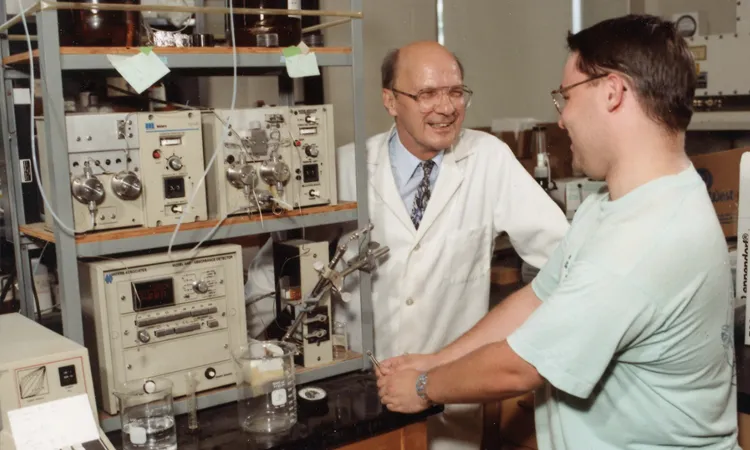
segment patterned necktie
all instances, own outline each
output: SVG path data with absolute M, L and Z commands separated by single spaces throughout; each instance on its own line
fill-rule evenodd
M 411 214 L 411 219 L 416 229 L 418 229 L 431 194 L 430 187 L 430 175 L 435 165 L 435 164 L 432 160 L 422 161 L 421 165 L 423 170 L 423 177 L 417 189 Z

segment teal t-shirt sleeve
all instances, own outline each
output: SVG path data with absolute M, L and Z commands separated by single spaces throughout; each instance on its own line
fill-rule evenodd
M 542 377 L 558 389 L 580 398 L 587 398 L 617 354 L 645 337 L 647 329 L 654 319 L 655 311 L 649 295 L 622 277 L 608 272 L 589 263 L 574 263 L 558 287 L 507 340 L 511 348 L 523 359 L 534 366 Z
M 546 301 L 558 286 L 563 263 L 563 259 L 565 254 L 565 240 L 564 238 L 554 251 L 546 263 L 531 282 L 532 289 L 541 301 Z

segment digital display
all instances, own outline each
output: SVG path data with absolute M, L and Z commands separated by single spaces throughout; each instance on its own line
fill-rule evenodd
M 304 164 L 303 167 L 303 183 L 318 182 L 319 180 L 319 168 L 317 164 Z
M 182 141 L 181 137 L 160 137 L 160 144 L 162 147 L 166 146 L 170 146 L 181 145 Z
M 185 188 L 185 182 L 183 177 L 177 177 L 173 178 L 168 178 L 164 179 L 164 194 L 166 199 L 181 198 L 186 197 Z
M 174 290 L 172 277 L 167 279 L 154 280 L 137 283 L 132 283 L 132 289 L 133 293 L 132 298 L 134 311 L 139 311 L 174 304 Z

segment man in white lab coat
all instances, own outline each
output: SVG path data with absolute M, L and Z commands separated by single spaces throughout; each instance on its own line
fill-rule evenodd
M 385 108 L 395 121 L 391 131 L 371 137 L 367 142 L 369 212 L 374 228 L 371 239 L 391 248 L 389 254 L 373 275 L 373 302 L 375 329 L 375 354 L 380 359 L 411 353 L 434 352 L 456 339 L 480 320 L 489 310 L 490 268 L 494 238 L 506 231 L 514 248 L 527 263 L 538 268 L 544 265 L 568 229 L 568 223 L 562 211 L 527 172 L 504 143 L 490 134 L 461 128 L 472 93 L 463 83 L 463 68 L 454 55 L 435 42 L 418 42 L 391 53 L 385 58 L 382 68 L 382 97 Z M 441 416 L 430 419 L 428 426 L 432 449 L 446 450 L 479 449 L 482 425 L 481 409 L 474 405 L 451 405 Z M 339 196 L 342 200 L 355 200 L 354 145 L 340 148 L 337 157 Z M 269 277 L 268 271 L 258 273 L 260 262 L 250 268 L 249 283 Z M 349 306 L 354 312 L 351 319 L 356 322 L 358 300 L 353 299 Z M 258 261 L 269 261 L 267 244 Z
M 593 194 L 579 207 L 567 236 L 531 284 L 508 298 L 459 339 L 435 354 L 402 356 L 383 361 L 379 384 L 382 401 L 393 411 L 416 412 L 434 403 L 484 402 L 504 399 L 535 390 L 537 442 L 540 450 L 695 448 L 737 450 L 736 386 L 732 332 L 734 325 L 733 295 L 727 244 L 706 187 L 685 153 L 685 133 L 691 118 L 696 82 L 695 66 L 687 44 L 673 23 L 651 16 L 631 16 L 606 20 L 567 38 L 571 52 L 563 72 L 562 85 L 551 94 L 560 115 L 560 124 L 571 136 L 574 161 L 591 179 L 606 180 L 609 192 Z

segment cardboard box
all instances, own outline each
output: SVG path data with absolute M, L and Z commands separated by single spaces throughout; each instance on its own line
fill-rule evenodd
M 740 163 L 743 153 L 750 151 L 749 147 L 693 156 L 691 158 L 694 166 L 705 182 L 726 237 L 736 237 L 739 195 L 740 169 Z

